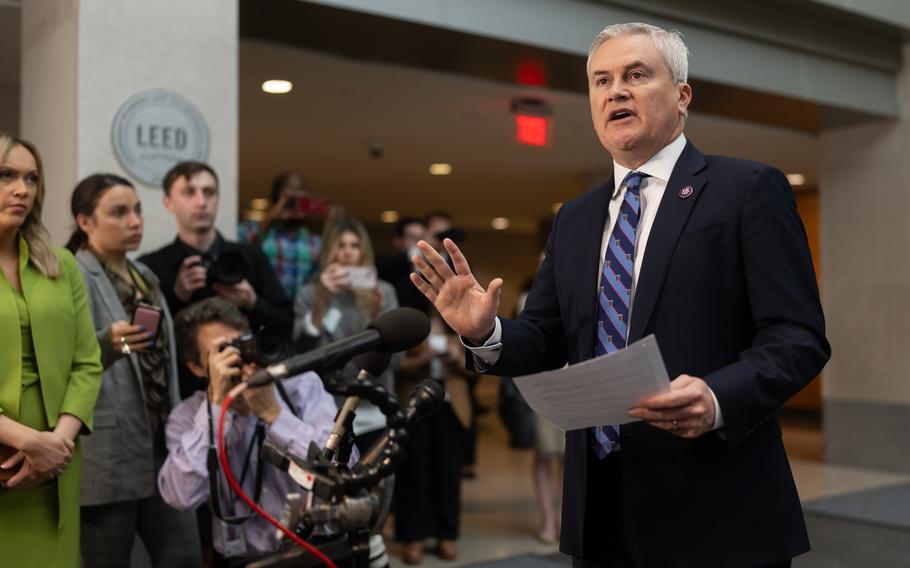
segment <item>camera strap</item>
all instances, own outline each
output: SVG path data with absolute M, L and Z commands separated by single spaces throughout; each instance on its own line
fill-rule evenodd
M 231 516 L 225 516 L 221 509 L 221 496 L 219 478 L 219 464 L 215 439 L 212 412 L 212 403 L 206 398 L 203 403 L 207 404 L 210 446 L 207 458 L 207 467 L 209 475 L 210 495 L 210 507 L 214 515 L 222 522 L 233 525 L 241 524 L 254 515 L 253 514 L 239 515 L 233 515 L 234 504 L 236 500 L 233 490 L 229 488 L 228 492 L 231 504 Z M 256 427 L 245 454 L 244 464 L 239 483 L 243 485 L 250 468 L 250 458 L 252 457 L 254 448 L 256 448 L 257 463 L 254 484 L 254 501 L 259 502 L 262 489 L 264 461 L 261 457 L 261 451 L 266 433 L 265 424 L 257 418 Z
M 292 403 L 292 402 L 282 383 L 283 382 L 279 380 L 274 382 L 277 392 L 278 390 L 279 395 L 294 415 L 297 419 L 302 419 L 300 414 Z

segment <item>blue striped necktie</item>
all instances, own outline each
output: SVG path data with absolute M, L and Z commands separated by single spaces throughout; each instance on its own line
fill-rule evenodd
M 640 213 L 640 188 L 642 179 L 648 175 L 633 170 L 627 174 L 623 181 L 626 191 L 606 249 L 598 293 L 595 351 L 595 357 L 626 348 L 627 342 L 635 257 L 635 246 Z M 620 439 L 618 424 L 592 427 L 594 438 L 594 449 L 600 459 L 605 458 Z

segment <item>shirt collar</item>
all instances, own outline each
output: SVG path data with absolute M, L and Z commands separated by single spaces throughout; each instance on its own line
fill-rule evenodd
M 659 151 L 646 162 L 636 170 L 667 183 L 678 160 L 686 145 L 686 139 L 683 133 Z M 611 199 L 615 199 L 619 195 L 623 180 L 631 170 L 619 164 L 614 160 L 613 164 L 614 170 L 614 192 Z
M 199 255 L 204 257 L 217 258 L 222 251 L 224 240 L 220 233 L 216 229 L 216 236 L 210 248 L 206 251 L 199 250 L 181 240 L 178 235 L 176 239 L 176 243 L 185 254 L 184 258 L 187 256 Z

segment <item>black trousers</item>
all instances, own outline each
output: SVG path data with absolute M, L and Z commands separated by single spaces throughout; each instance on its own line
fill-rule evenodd
M 586 503 L 604 504 L 597 507 L 586 507 L 584 523 L 584 557 L 573 557 L 573 568 L 637 568 L 628 547 L 630 542 L 634 542 L 634 535 L 627 534 L 623 521 L 623 508 L 621 490 L 621 451 L 610 454 L 603 460 L 597 458 L 591 450 L 587 460 L 588 466 L 587 474 L 588 478 Z M 763 568 L 788 568 L 792 565 L 790 560 L 768 566 Z M 610 539 L 609 551 L 604 545 L 604 535 L 615 535 L 622 538 Z
M 583 557 L 573 559 L 573 566 L 581 566 L 587 568 L 635 568 L 631 553 L 628 549 L 629 537 L 626 533 L 623 521 L 621 458 L 618 452 L 609 454 L 604 460 L 598 458 L 589 449 L 587 478 L 588 478 L 586 503 L 598 505 L 586 507 L 584 520 Z M 610 535 L 609 544 L 605 546 L 605 535 Z
M 596 560 L 589 560 L 573 557 L 573 568 L 614 568 L 615 564 L 604 563 Z M 791 568 L 791 561 L 786 561 L 784 562 L 765 567 L 766 568 Z
M 464 454 L 465 432 L 449 404 L 445 403 L 435 412 L 424 420 L 417 421 L 410 430 L 406 456 L 396 473 L 394 504 L 396 541 L 411 542 L 433 537 L 443 539 L 457 539 L 459 530 L 461 468 Z

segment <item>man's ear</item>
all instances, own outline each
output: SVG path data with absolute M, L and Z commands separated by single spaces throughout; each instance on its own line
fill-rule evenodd
M 165 193 L 162 198 L 162 201 L 163 205 L 167 211 L 173 214 L 174 213 L 169 195 L 168 193 Z
M 205 378 L 207 374 L 205 368 L 199 364 L 194 362 L 186 362 L 187 367 L 193 374 L 199 378 Z
M 693 97 L 692 87 L 687 83 L 678 83 L 679 101 L 679 107 L 680 113 L 685 117 L 688 113 L 688 108 L 691 104 Z

